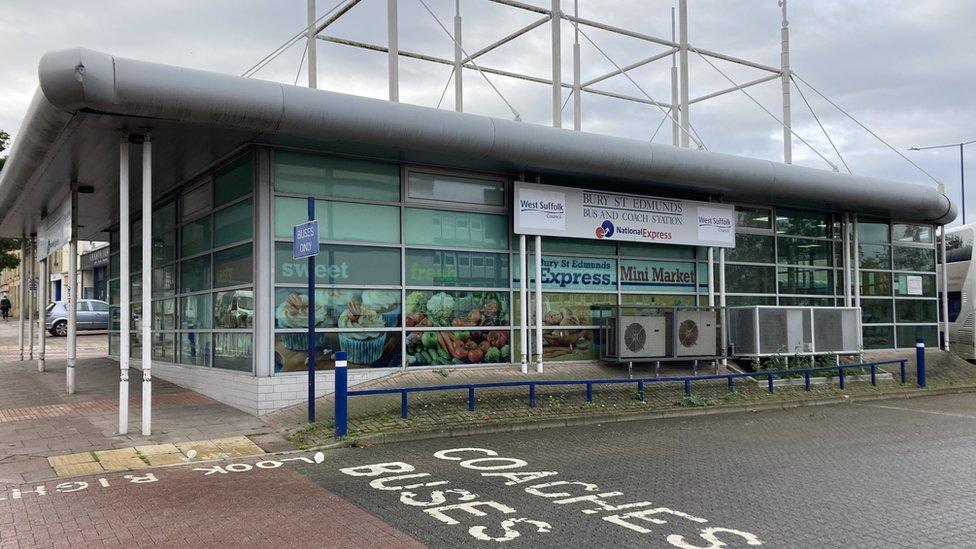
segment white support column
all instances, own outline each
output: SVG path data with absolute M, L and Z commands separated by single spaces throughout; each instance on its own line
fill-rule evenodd
M 77 241 L 74 237 L 75 215 L 75 208 L 72 206 L 72 237 L 69 243 L 69 277 L 70 284 L 67 289 L 68 293 L 67 305 L 68 309 L 66 378 L 66 390 L 69 395 L 75 393 L 75 374 L 77 339 L 77 305 L 79 297 L 77 293 L 78 288 L 77 281 Z
M 859 262 L 860 255 L 859 246 L 858 221 L 857 214 L 853 214 L 852 232 L 853 272 L 853 281 L 854 301 L 853 306 L 861 308 L 861 280 Z
M 708 306 L 712 308 L 715 304 L 714 279 L 714 247 L 707 247 L 707 274 L 708 278 L 707 282 L 708 300 Z
M 561 86 L 562 82 L 561 73 L 561 28 L 562 14 L 560 6 L 560 0 L 551 0 L 551 31 L 552 53 L 552 125 L 557 128 L 561 128 L 561 99 L 562 91 Z
M 686 148 L 689 147 L 689 129 L 690 125 L 689 108 L 689 78 L 688 55 L 688 23 L 687 0 L 679 0 L 679 62 L 680 84 L 680 125 L 682 129 L 680 138 L 681 146 Z
M 142 407 L 142 436 L 151 436 L 152 398 L 151 361 L 152 341 L 151 329 L 152 309 L 152 217 L 152 148 L 150 132 L 146 131 L 142 146 L 143 159 L 142 164 L 142 251 L 141 296 L 142 306 L 141 325 Z
M 843 269 L 844 299 L 844 307 L 852 307 L 851 280 L 851 219 L 850 214 L 845 213 L 843 217 L 842 235 L 843 237 Z
M 573 94 L 574 112 L 574 131 L 581 131 L 581 61 L 580 52 L 579 33 L 578 26 L 574 24 L 573 66 L 574 74 Z M 579 0 L 574 0 L 574 15 L 578 21 L 579 18 L 578 5 Z
M 792 142 L 791 119 L 791 97 L 789 45 L 789 33 L 787 13 L 787 0 L 780 0 L 782 12 L 781 39 L 781 70 L 782 92 L 783 126 L 784 164 L 792 164 Z
M 543 311 L 542 302 L 543 298 L 542 293 L 542 245 L 541 236 L 535 236 L 535 243 L 535 331 L 536 373 L 543 373 L 543 336 L 542 329 Z
M 32 290 L 29 285 L 36 283 L 34 282 L 36 271 L 35 265 L 36 263 L 36 239 L 31 235 L 28 245 L 28 278 L 27 282 L 28 286 L 26 304 L 25 306 L 28 312 L 28 329 L 29 333 L 28 344 L 29 353 L 28 360 L 34 360 L 34 355 L 35 328 L 34 317 L 35 310 L 34 299 L 36 288 Z
M 120 338 L 119 359 L 120 373 L 119 396 L 119 434 L 126 434 L 128 430 L 129 370 L 131 340 L 130 335 L 131 328 L 130 285 L 130 247 L 129 192 L 129 145 L 127 132 L 122 132 L 120 144 L 119 205 L 120 317 Z
M 463 79 L 462 56 L 462 20 L 460 12 L 460 0 L 455 0 L 455 6 L 454 29 L 454 70 L 455 112 L 463 112 Z
M 307 0 L 307 24 L 308 28 L 306 33 L 307 37 L 307 60 L 308 88 L 317 89 L 317 41 L 315 24 L 316 18 L 316 5 L 315 0 Z
M 941 304 L 944 335 L 944 343 L 946 352 L 950 350 L 949 330 L 948 309 L 948 280 L 947 275 L 945 225 L 940 226 L 939 244 L 940 248 L 939 252 L 942 259 L 941 266 L 942 293 Z
M 267 147 L 258 147 L 255 152 L 256 161 L 255 165 L 257 176 L 254 197 L 254 312 L 253 316 L 255 369 L 255 377 L 271 377 L 274 373 L 274 298 L 273 275 L 274 241 L 274 226 L 272 222 L 273 204 L 272 163 L 272 150 Z
M 728 337 L 726 321 L 727 321 L 726 306 L 726 290 L 725 267 L 725 248 L 719 248 L 719 271 L 718 275 L 719 305 L 722 309 L 720 313 L 721 331 L 720 336 L 723 356 L 726 352 L 728 347 Z M 727 358 L 723 357 L 722 362 L 723 367 L 727 365 Z
M 47 258 L 46 256 L 40 259 L 39 265 L 38 296 L 37 302 L 38 316 L 38 353 L 37 368 L 39 372 L 45 372 L 46 341 L 45 312 L 47 301 L 47 291 L 50 284 Z M 46 250 L 38 252 L 46 254 Z
M 25 355 L 25 308 L 29 302 L 28 293 L 27 266 L 27 236 L 22 236 L 21 241 L 20 254 L 19 275 L 18 302 L 18 330 L 19 360 L 23 362 Z
M 529 337 L 528 328 L 529 324 L 528 319 L 528 273 L 526 243 L 526 237 L 524 234 L 519 236 L 519 256 L 520 260 L 519 271 L 520 284 L 519 288 L 520 296 L 520 321 L 519 325 L 520 339 L 520 356 L 521 372 L 525 375 L 528 371 L 528 354 Z
M 387 0 L 388 32 L 388 71 L 389 93 L 389 100 L 395 102 L 399 102 L 398 60 L 399 60 L 398 37 L 398 27 L 397 0 Z
M 672 141 L 672 145 L 676 147 L 680 145 L 680 139 L 679 118 L 681 115 L 677 107 L 679 103 L 678 73 L 677 60 L 677 55 L 673 53 L 671 54 L 672 65 L 670 70 L 671 84 L 671 102 L 672 106 L 671 111 Z M 672 42 L 676 41 L 676 19 L 675 10 L 672 6 L 671 11 L 671 38 Z

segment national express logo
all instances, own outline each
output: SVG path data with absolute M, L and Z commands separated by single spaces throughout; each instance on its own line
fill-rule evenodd
M 613 224 L 610 220 L 605 220 L 600 226 L 596 228 L 595 233 L 598 239 L 608 238 L 612 237 L 615 232 L 615 228 Z

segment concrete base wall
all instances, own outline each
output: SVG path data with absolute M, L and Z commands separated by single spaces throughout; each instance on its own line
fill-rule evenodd
M 303 373 L 280 374 L 270 377 L 258 377 L 233 371 L 180 365 L 171 363 L 153 361 L 152 376 L 194 391 L 250 414 L 260 416 L 285 407 L 306 402 L 308 393 L 308 376 Z M 352 369 L 348 371 L 349 387 L 400 372 L 399 369 Z M 316 398 L 334 393 L 334 371 L 316 372 Z M 130 358 L 130 367 L 141 371 L 141 361 Z

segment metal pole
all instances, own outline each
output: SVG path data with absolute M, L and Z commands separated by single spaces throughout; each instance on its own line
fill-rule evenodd
M 843 253 L 842 258 L 843 266 L 844 302 L 844 307 L 851 307 L 851 227 L 851 219 L 849 214 L 845 213 L 843 216 L 843 226 L 842 230 L 843 242 Z
M 707 247 L 707 276 L 708 306 L 712 308 L 715 304 L 714 279 L 714 247 Z
M 671 106 L 672 146 L 679 146 L 680 142 L 680 132 L 678 119 L 680 115 L 677 111 L 676 107 L 679 102 L 677 55 L 673 51 L 671 55 L 672 65 L 670 70 L 671 82 Z M 675 10 L 672 6 L 671 11 L 671 36 L 673 42 L 676 38 L 676 19 Z
M 542 297 L 542 245 L 541 236 L 535 236 L 535 295 L 536 299 L 535 306 L 535 328 L 536 332 L 535 336 L 536 370 L 537 373 L 543 373 L 543 345 L 542 322 L 543 316 Z
M 152 217 L 152 151 L 151 136 L 148 130 L 144 136 L 142 147 L 143 158 L 142 163 L 142 255 L 141 260 L 142 264 L 141 283 L 142 316 L 141 320 L 142 334 L 141 364 L 142 368 L 142 423 L 141 428 L 143 436 L 151 436 L 152 398 L 152 383 L 151 379 L 152 359 L 152 337 L 151 332 L 152 310 Z
M 119 434 L 126 434 L 128 430 L 129 369 L 131 340 L 130 273 L 130 231 L 129 208 L 129 145 L 127 132 L 122 132 L 120 144 L 119 202 L 120 290 L 120 338 L 119 359 L 120 373 L 119 396 Z
M 964 149 L 965 143 L 960 143 L 959 147 L 960 149 L 960 161 L 961 183 L 961 195 L 962 223 L 966 225 L 966 209 L 965 188 L 964 155 Z
M 727 338 L 728 340 L 726 321 L 726 291 L 725 268 L 725 248 L 719 248 L 719 271 L 718 275 L 719 297 L 719 305 L 721 308 L 719 315 L 719 319 L 721 323 L 721 330 L 720 335 L 722 347 L 722 365 L 727 367 L 727 360 L 726 356 L 728 347 Z
M 40 275 L 39 273 L 37 306 L 38 312 L 38 356 L 37 367 L 39 372 L 45 372 L 46 339 L 45 318 L 45 311 L 47 303 L 47 292 L 49 284 L 48 264 L 46 255 L 39 263 Z M 46 254 L 46 250 L 40 252 Z
M 791 96 L 789 46 L 789 32 L 787 14 L 787 0 L 780 0 L 780 5 L 782 9 L 781 44 L 781 65 L 782 95 L 783 121 L 784 159 L 784 163 L 788 164 L 792 164 L 792 141 L 791 118 Z
M 455 109 L 456 112 L 463 112 L 463 87 L 462 54 L 462 19 L 460 13 L 460 0 L 455 0 L 455 6 L 454 29 L 454 65 Z
M 528 346 L 529 342 L 528 325 L 528 305 L 527 301 L 528 275 L 526 241 L 526 237 L 524 234 L 519 236 L 520 280 L 519 293 L 520 291 L 520 321 L 519 325 L 520 337 L 520 354 L 521 372 L 524 374 L 528 372 Z
M 77 305 L 78 301 L 77 288 L 77 241 L 75 237 L 75 208 L 72 206 L 72 237 L 69 243 L 69 281 L 67 305 L 68 309 L 68 317 L 66 376 L 66 390 L 69 395 L 75 393 L 75 374 L 77 339 Z M 75 191 L 71 190 L 73 203 L 75 198 Z
M 551 30 L 552 52 L 552 125 L 557 128 L 561 128 L 561 86 L 562 82 L 561 75 L 561 27 L 562 15 L 560 7 L 560 0 L 552 0 L 551 5 Z
M 690 124 L 689 111 L 689 79 L 688 56 L 688 25 L 687 0 L 679 0 L 679 62 L 680 84 L 680 124 L 682 129 L 680 139 L 682 147 L 689 148 L 689 128 Z
M 28 254 L 29 258 L 28 269 L 28 292 L 26 306 L 28 313 L 28 321 L 29 339 L 28 343 L 29 353 L 28 360 L 34 360 L 34 342 L 35 338 L 34 334 L 35 330 L 34 317 L 35 308 L 34 303 L 36 290 L 37 292 L 35 279 L 36 239 L 31 235 L 28 245 Z
M 388 70 L 389 92 L 389 100 L 395 102 L 399 102 L 398 61 L 399 56 L 398 41 L 398 27 L 397 0 L 387 0 L 388 30 Z
M 860 308 L 861 306 L 861 284 L 860 269 L 859 265 L 860 261 L 858 226 L 858 218 L 857 214 L 853 214 L 852 233 L 852 250 L 854 257 L 852 258 L 853 264 L 853 271 L 854 281 L 853 285 L 854 293 L 854 306 Z
M 573 65 L 574 75 L 573 93 L 574 107 L 574 131 L 581 131 L 581 62 L 578 25 L 574 25 Z M 578 19 L 578 0 L 574 0 L 574 14 Z
M 309 255 L 307 259 L 307 291 L 308 295 L 307 320 L 307 355 L 308 395 L 308 423 L 315 423 L 315 378 L 316 372 L 315 349 L 315 328 L 316 324 L 315 313 L 315 255 Z M 315 221 L 315 200 L 310 195 L 307 199 L 307 213 L 309 222 Z M 337 425 L 340 418 L 336 417 Z
M 334 401 L 335 437 L 339 438 L 346 437 L 348 430 L 348 386 L 347 353 L 344 351 L 336 351 L 335 356 L 335 396 Z
M 316 20 L 316 5 L 315 0 L 307 0 L 307 58 L 308 88 L 317 89 L 317 46 L 316 29 L 314 24 Z
M 946 228 L 943 224 L 940 228 L 940 252 L 942 260 L 941 263 L 942 295 L 941 304 L 944 334 L 943 338 L 944 344 L 944 350 L 950 351 L 949 325 L 948 312 L 948 285 L 946 255 Z
M 19 360 L 24 361 L 25 341 L 25 317 L 24 319 L 25 307 L 28 302 L 28 291 L 29 283 L 27 279 L 27 237 L 22 235 L 20 250 L 19 279 L 18 298 L 18 328 Z

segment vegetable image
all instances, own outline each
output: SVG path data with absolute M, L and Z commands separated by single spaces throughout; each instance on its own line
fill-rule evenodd
M 455 301 L 453 297 L 443 292 L 439 292 L 430 297 L 426 304 L 428 316 L 436 326 L 450 326 L 454 317 L 455 305 Z
M 485 362 L 491 363 L 500 362 L 503 360 L 502 354 L 499 348 L 492 347 L 485 352 L 484 358 Z
M 438 336 L 437 332 L 427 331 L 429 332 L 424 332 L 422 336 L 421 336 L 424 347 L 430 348 L 437 347 L 438 343 Z
M 467 357 L 469 362 L 474 363 L 481 362 L 482 358 L 484 357 L 484 353 L 479 349 L 473 349 L 468 352 Z
M 405 310 L 409 313 L 423 313 L 426 309 L 428 298 L 426 294 L 415 290 L 406 296 Z

